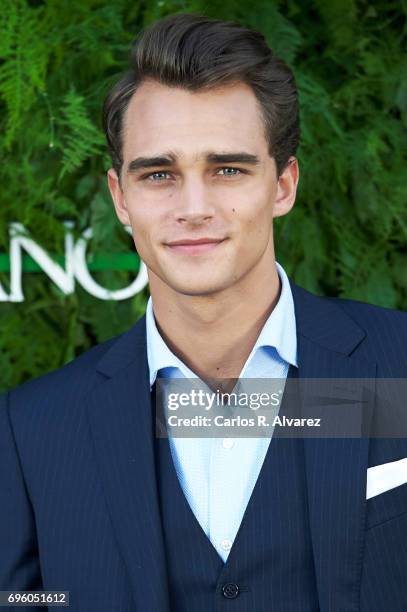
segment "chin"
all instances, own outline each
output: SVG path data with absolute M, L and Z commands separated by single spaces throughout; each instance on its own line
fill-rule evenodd
M 207 283 L 202 282 L 196 282 L 196 278 L 194 282 L 185 283 L 185 279 L 182 283 L 171 283 L 170 285 L 174 291 L 183 295 L 196 296 L 194 297 L 203 296 L 207 296 L 211 295 L 216 294 L 225 289 L 227 285 L 224 283 L 215 283 L 211 281 Z

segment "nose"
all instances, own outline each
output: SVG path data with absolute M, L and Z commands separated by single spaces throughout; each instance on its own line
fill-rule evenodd
M 182 225 L 199 225 L 212 219 L 215 213 L 215 207 L 212 199 L 213 195 L 205 185 L 203 179 L 197 176 L 190 176 L 184 180 L 182 186 L 177 194 L 178 204 L 176 211 L 177 222 Z

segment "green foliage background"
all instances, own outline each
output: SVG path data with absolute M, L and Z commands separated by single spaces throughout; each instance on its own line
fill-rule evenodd
M 132 241 L 117 223 L 106 187 L 105 172 L 109 165 L 100 120 L 100 111 L 105 92 L 125 66 L 130 43 L 143 26 L 165 15 L 180 11 L 196 11 L 219 18 L 234 19 L 263 31 L 273 49 L 294 68 L 300 93 L 303 138 L 299 153 L 301 177 L 296 209 L 276 224 L 277 257 L 297 283 L 317 293 L 353 298 L 385 306 L 407 309 L 406 195 L 405 166 L 406 160 L 407 90 L 405 44 L 407 5 L 405 1 L 323 0 L 238 0 L 147 1 L 135 0 L 2 0 L 0 15 L 0 147 L 1 163 L 0 252 L 9 252 L 8 224 L 14 220 L 26 225 L 35 240 L 52 253 L 63 254 L 63 220 L 73 219 L 78 234 L 90 225 L 95 233 L 90 252 L 120 252 L 132 250 Z M 124 302 L 104 302 L 90 296 L 78 286 L 75 295 L 64 297 L 44 274 L 24 274 L 25 303 L 0 303 L 0 387 L 7 388 L 62 365 L 89 347 L 129 328 L 144 311 L 148 290 Z M 134 276 L 130 272 L 107 271 L 95 273 L 95 279 L 110 289 L 127 286 Z M 9 273 L 1 272 L 0 281 L 6 292 L 9 288 Z

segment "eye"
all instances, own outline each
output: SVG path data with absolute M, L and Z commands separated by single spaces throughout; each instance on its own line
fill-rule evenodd
M 221 173 L 221 176 L 230 177 L 236 176 L 240 174 L 242 174 L 242 172 L 240 169 L 231 167 L 224 167 L 219 169 L 218 174 Z
M 168 172 L 162 171 L 157 171 L 147 175 L 142 178 L 145 178 L 153 182 L 161 182 L 167 179 L 170 175 Z

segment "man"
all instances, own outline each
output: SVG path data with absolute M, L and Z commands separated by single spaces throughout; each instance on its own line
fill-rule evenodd
M 69 590 L 71 609 L 77 611 L 204 612 L 215 611 L 354 612 L 405 611 L 407 606 L 407 444 L 405 438 L 327 437 L 322 439 L 290 437 L 156 438 L 154 413 L 157 379 L 196 377 L 212 388 L 216 380 L 333 378 L 340 388 L 341 379 L 406 378 L 407 315 L 354 301 L 316 297 L 289 281 L 282 267 L 275 262 L 272 219 L 288 213 L 294 204 L 299 173 L 295 154 L 299 138 L 297 93 L 291 70 L 270 51 L 261 35 L 234 24 L 191 15 L 179 15 L 160 20 L 140 36 L 133 50 L 130 70 L 111 91 L 104 106 L 104 122 L 113 163 L 107 178 L 119 221 L 131 226 L 137 251 L 148 268 L 151 296 L 145 317 L 126 333 L 96 347 L 58 371 L 25 384 L 2 398 L 0 437 L 0 590 Z M 353 417 L 368 415 L 360 397 L 351 403 Z M 382 413 L 374 405 L 371 423 Z

